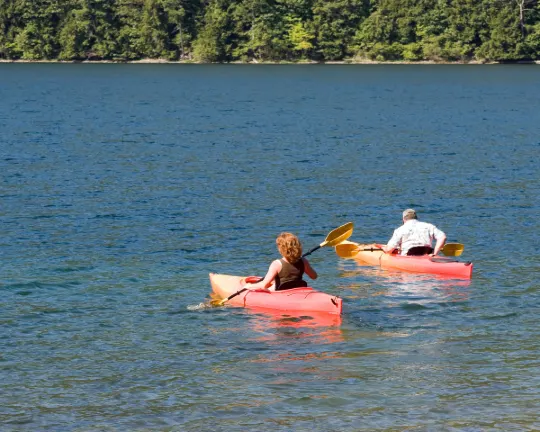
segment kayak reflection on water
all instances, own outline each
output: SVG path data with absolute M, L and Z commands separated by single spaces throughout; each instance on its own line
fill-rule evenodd
M 282 340 L 283 338 L 294 339 L 310 339 L 313 343 L 322 344 L 340 342 L 344 340 L 341 328 L 342 320 L 341 315 L 336 315 L 324 313 L 283 311 L 256 309 L 244 309 L 242 312 L 250 314 L 250 320 L 253 330 L 256 334 L 254 340 L 261 341 Z
M 356 271 L 347 270 L 342 272 L 342 278 L 351 282 L 341 285 L 340 289 L 344 291 L 348 290 L 355 295 L 364 298 L 379 296 L 390 297 L 410 297 L 411 301 L 424 303 L 445 301 L 450 302 L 460 302 L 469 300 L 469 288 L 471 284 L 470 280 L 453 279 L 445 276 L 407 273 L 385 269 L 369 267 Z M 360 276 L 377 278 L 377 282 L 372 283 L 367 281 L 355 282 L 350 280 Z

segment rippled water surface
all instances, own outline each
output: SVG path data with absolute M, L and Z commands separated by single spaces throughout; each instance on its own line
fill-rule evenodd
M 393 431 L 416 430 L 479 431 L 540 430 L 539 259 L 540 69 L 526 66 L 264 66 L 4 64 L 0 68 L 0 431 L 121 431 Z M 230 307 L 197 308 L 209 298 L 208 273 L 263 274 L 276 253 L 273 238 L 284 229 L 299 234 L 307 250 L 319 244 L 333 228 L 351 220 L 356 224 L 352 240 L 385 242 L 399 223 L 402 209 L 414 206 L 421 217 L 447 232 L 449 240 L 466 244 L 463 259 L 475 261 L 473 280 L 461 281 L 381 270 L 338 258 L 331 248 L 319 249 L 310 260 L 321 276 L 313 286 L 345 299 L 342 319 L 325 320 L 314 316 L 275 316 Z

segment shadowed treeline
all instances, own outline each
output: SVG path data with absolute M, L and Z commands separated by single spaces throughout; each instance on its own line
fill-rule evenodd
M 540 58 L 540 7 L 536 0 L 0 0 L 0 59 L 46 60 L 135 60 L 144 58 L 206 62 L 303 60 L 320 61 L 361 60 L 394 61 L 502 61 L 535 60 Z

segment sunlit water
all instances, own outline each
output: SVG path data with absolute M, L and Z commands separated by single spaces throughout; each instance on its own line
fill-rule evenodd
M 540 117 L 540 74 L 536 67 L 494 66 L 348 66 L 4 65 L 0 65 L 0 390 L 0 430 L 5 431 L 147 431 L 256 431 L 539 430 L 540 393 L 538 248 Z M 338 258 L 331 248 L 319 249 L 310 260 L 321 276 L 313 286 L 344 299 L 344 316 L 330 319 L 306 315 L 269 315 L 230 307 L 210 308 L 208 273 L 263 274 L 275 254 L 274 237 L 284 229 L 299 234 L 307 250 L 319 244 L 332 229 L 349 221 L 356 223 L 352 241 L 387 241 L 406 207 L 416 207 L 421 219 L 437 224 L 451 240 L 466 244 L 462 258 L 476 263 L 472 282 L 385 271 Z

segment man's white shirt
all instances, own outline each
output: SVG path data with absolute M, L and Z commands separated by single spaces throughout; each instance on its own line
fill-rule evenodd
M 401 255 L 406 255 L 410 248 L 423 246 L 432 247 L 432 241 L 440 238 L 440 236 L 444 236 L 444 233 L 432 224 L 419 221 L 415 219 L 412 219 L 407 221 L 400 227 L 395 230 L 387 246 L 390 248 L 401 248 Z

